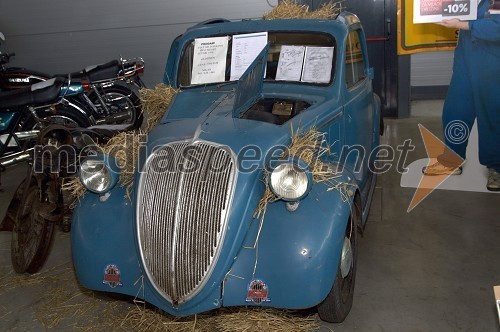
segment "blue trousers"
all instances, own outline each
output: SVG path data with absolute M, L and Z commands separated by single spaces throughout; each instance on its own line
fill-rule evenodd
M 444 105 L 442 120 L 443 120 L 443 129 L 447 146 L 465 160 L 468 138 L 466 131 L 470 132 L 475 119 L 477 121 L 479 140 L 479 160 L 481 164 L 500 172 L 500 52 L 498 43 L 486 42 L 472 39 L 470 31 L 461 31 L 458 45 L 455 54 L 452 78 Z M 446 156 L 439 160 L 446 165 Z

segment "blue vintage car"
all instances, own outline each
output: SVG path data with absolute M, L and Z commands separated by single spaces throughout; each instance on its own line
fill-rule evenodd
M 376 177 L 370 170 L 379 141 L 380 100 L 372 91 L 372 71 L 369 67 L 365 37 L 361 24 L 355 15 L 345 12 L 330 20 L 257 20 L 234 22 L 215 20 L 193 26 L 172 43 L 163 82 L 179 90 L 159 124 L 149 133 L 146 145 L 140 155 L 131 198 L 126 197 L 125 190 L 116 184 L 116 171 L 109 164 L 112 158 L 92 159 L 82 164 L 81 180 L 89 191 L 75 207 L 72 223 L 72 248 L 75 270 L 81 285 L 90 289 L 136 296 L 175 316 L 186 316 L 228 306 L 261 306 L 291 309 L 316 307 L 322 320 L 337 322 L 344 320 L 352 305 L 356 268 L 357 232 L 362 230 L 366 221 Z M 292 131 L 306 133 L 312 129 L 321 133 L 331 152 L 319 156 L 323 164 L 345 191 L 332 189 L 332 182 L 315 181 L 307 164 L 298 156 L 283 159 L 283 150 L 291 144 Z M 265 215 L 255 213 L 268 188 L 274 197 L 265 207 Z

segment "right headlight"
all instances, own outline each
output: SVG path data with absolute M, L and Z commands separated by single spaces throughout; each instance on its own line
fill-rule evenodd
M 300 200 L 306 196 L 310 189 L 311 183 L 312 181 L 310 173 L 305 167 L 300 167 L 298 163 L 284 162 L 276 167 L 270 174 L 269 179 L 270 188 L 275 195 L 284 200 L 289 201 L 296 201 Z
M 79 178 L 85 188 L 94 193 L 104 193 L 112 189 L 118 180 L 118 173 L 116 163 L 112 157 L 106 155 L 102 155 L 94 158 L 89 158 L 83 161 L 80 166 Z

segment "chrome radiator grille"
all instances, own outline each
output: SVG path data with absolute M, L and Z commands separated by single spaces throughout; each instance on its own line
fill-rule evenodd
M 225 232 L 229 209 L 234 190 L 236 170 L 230 149 L 207 142 L 198 142 L 191 144 L 184 142 L 176 142 L 165 146 L 154 152 L 145 165 L 139 182 L 137 213 L 137 225 L 142 259 L 148 276 L 160 293 L 175 305 L 183 303 L 193 297 L 203 286 L 209 277 L 218 257 Z

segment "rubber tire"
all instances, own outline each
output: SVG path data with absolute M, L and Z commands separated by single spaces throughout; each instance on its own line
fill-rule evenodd
M 346 234 L 352 230 L 351 243 L 351 248 L 353 255 L 353 259 L 350 272 L 345 278 L 341 278 L 340 259 L 333 286 L 326 298 L 323 302 L 319 304 L 317 308 L 318 314 L 321 320 L 332 323 L 340 323 L 344 321 L 351 309 L 353 302 L 354 289 L 356 273 L 357 253 L 357 240 L 358 234 L 357 226 L 360 222 L 358 209 L 354 205 L 351 209 L 351 214 L 346 229 Z M 347 292 L 344 296 L 341 295 L 344 281 L 350 277 L 350 284 L 345 287 L 348 287 Z
M 116 83 L 112 85 L 104 88 L 104 94 L 112 93 L 119 94 L 128 99 L 131 103 L 135 109 L 135 113 L 134 120 L 130 123 L 132 127 L 131 129 L 139 129 L 143 121 L 143 116 L 141 106 L 141 102 L 140 97 L 134 88 L 131 88 L 124 84 Z M 89 94 L 89 98 L 95 105 L 99 105 L 100 101 L 97 97 L 94 91 Z
M 48 255 L 51 244 L 54 231 L 54 223 L 43 219 L 37 212 L 37 205 L 40 204 L 39 199 L 39 189 L 36 181 L 32 181 L 29 186 L 24 205 L 19 207 L 19 211 L 26 209 L 30 211 L 24 218 L 20 219 L 21 212 L 17 215 L 12 233 L 11 244 L 11 259 L 14 270 L 18 273 L 28 273 L 32 274 L 38 272 L 45 262 Z M 19 243 L 19 235 L 18 228 L 20 223 L 29 221 L 34 222 L 36 217 L 36 222 L 40 224 L 40 231 L 38 235 L 32 228 L 29 231 L 34 238 L 34 253 L 26 261 L 23 254 L 25 249 L 26 243 L 23 244 Z
M 48 113 L 39 114 L 39 117 L 46 119 L 50 117 L 65 117 L 69 119 L 74 122 L 77 127 L 87 128 L 87 127 L 91 126 L 91 122 L 88 116 L 83 114 L 78 110 L 67 106 L 61 105 L 56 106 L 56 114 L 52 113 L 46 112 Z M 37 124 L 35 119 L 30 115 L 26 122 L 22 125 L 22 130 L 33 130 Z

